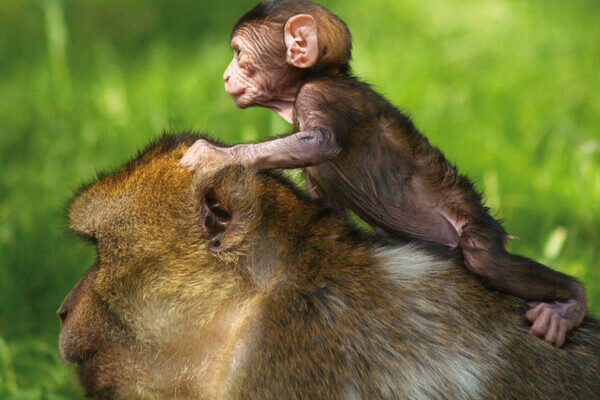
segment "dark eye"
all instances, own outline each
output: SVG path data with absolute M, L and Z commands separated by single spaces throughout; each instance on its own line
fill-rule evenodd
M 236 56 L 239 56 L 241 53 L 241 49 L 239 47 L 235 47 L 237 48 L 234 48 L 234 52 Z

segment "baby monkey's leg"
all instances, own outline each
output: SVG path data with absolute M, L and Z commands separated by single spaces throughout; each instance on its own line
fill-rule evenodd
M 560 347 L 565 343 L 566 332 L 581 324 L 586 312 L 586 298 L 582 285 L 573 278 L 525 257 L 508 253 L 504 248 L 505 238 L 485 230 L 473 224 L 468 224 L 463 227 L 459 244 L 462 251 L 465 265 L 471 271 L 483 279 L 484 283 L 494 289 L 532 301 L 530 308 L 525 317 L 532 323 L 531 332 L 548 342 Z

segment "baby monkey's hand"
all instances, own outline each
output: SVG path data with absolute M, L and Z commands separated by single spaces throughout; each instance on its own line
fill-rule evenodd
M 203 139 L 199 139 L 189 148 L 181 159 L 179 163 L 182 167 L 186 167 L 191 173 L 199 166 L 201 162 L 208 162 L 220 159 L 226 159 L 231 157 L 226 148 L 222 148 L 214 145 Z

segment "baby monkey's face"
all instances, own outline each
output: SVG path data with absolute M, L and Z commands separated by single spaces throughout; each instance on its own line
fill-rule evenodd
M 281 26 L 279 30 L 279 35 L 274 35 L 274 29 L 263 26 L 244 25 L 236 29 L 231 40 L 231 48 L 233 52 L 233 57 L 225 71 L 223 77 L 226 92 L 233 98 L 236 105 L 241 108 L 256 106 L 270 107 L 274 101 L 280 100 L 284 97 L 289 97 L 290 88 L 296 88 L 297 77 L 285 60 L 286 53 Z
M 255 81 L 256 72 L 253 66 L 253 58 L 252 49 L 247 47 L 245 41 L 236 35 L 231 42 L 231 47 L 233 51 L 233 57 L 225 71 L 223 77 L 226 93 L 233 97 L 235 103 L 238 107 L 245 108 L 253 104 L 254 100 L 258 91 Z
M 250 29 L 240 29 L 232 38 L 231 43 L 231 47 L 233 51 L 233 57 L 225 71 L 223 77 L 226 92 L 233 97 L 236 106 L 243 108 L 255 105 L 263 105 L 271 99 L 272 95 L 272 89 L 269 84 L 269 76 L 268 69 L 265 63 L 265 51 L 250 39 L 251 34 Z

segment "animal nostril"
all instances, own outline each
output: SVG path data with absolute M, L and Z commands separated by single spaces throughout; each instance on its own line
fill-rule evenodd
M 228 82 L 230 78 L 231 77 L 227 74 L 225 75 L 224 75 L 223 79 L 225 83 L 229 83 Z
M 68 314 L 68 311 L 62 307 L 57 310 L 57 314 L 62 324 L 63 323 L 64 323 Z

